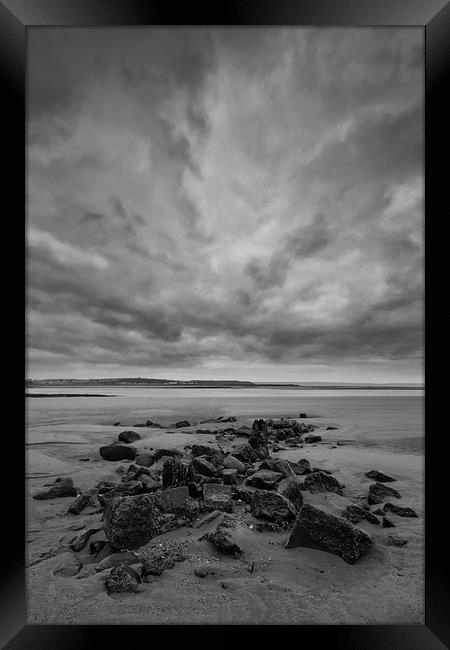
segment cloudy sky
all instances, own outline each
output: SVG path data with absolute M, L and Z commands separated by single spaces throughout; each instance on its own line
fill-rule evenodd
M 29 30 L 27 285 L 28 374 L 30 378 L 132 376 L 280 381 L 413 382 L 422 381 L 423 327 L 423 30 L 414 28 L 326 29 L 36 29 Z

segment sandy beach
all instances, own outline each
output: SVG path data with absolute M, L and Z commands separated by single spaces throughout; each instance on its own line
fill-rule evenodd
M 208 391 L 174 392 L 168 391 L 123 391 L 114 398 L 54 398 L 28 399 L 27 462 L 27 566 L 28 622 L 47 624 L 155 624 L 159 623 L 324 624 L 421 624 L 424 619 L 424 520 L 423 398 L 411 396 L 361 396 L 303 397 L 284 391 Z M 117 467 L 130 465 L 130 461 L 106 462 L 99 453 L 99 447 L 112 443 L 122 429 L 133 430 L 143 436 L 133 444 L 138 450 L 179 449 L 196 444 L 217 446 L 215 435 L 195 433 L 203 420 L 235 415 L 234 427 L 251 426 L 255 418 L 299 417 L 299 410 L 309 413 L 307 422 L 314 425 L 322 441 L 271 453 L 271 457 L 293 461 L 308 459 L 311 465 L 329 471 L 344 486 L 342 494 L 304 492 L 304 501 L 338 517 L 349 504 L 361 503 L 373 481 L 364 474 L 375 469 L 396 478 L 394 486 L 402 495 L 397 504 L 415 509 L 417 519 L 389 515 L 396 528 L 383 528 L 363 520 L 356 525 L 371 536 L 373 544 L 369 552 L 352 565 L 334 554 L 311 548 L 284 548 L 290 531 L 257 531 L 255 518 L 244 508 L 239 510 L 246 525 L 243 542 L 246 552 L 238 559 L 224 554 L 202 537 L 217 526 L 217 521 L 173 530 L 151 540 L 147 546 L 169 543 L 182 550 L 186 558 L 135 593 L 108 595 L 104 586 L 109 570 L 93 573 L 85 569 L 97 561 L 85 549 L 76 554 L 83 566 L 76 575 L 64 577 L 57 571 L 58 561 L 72 538 L 88 527 L 101 525 L 102 513 L 85 511 L 77 515 L 66 514 L 73 496 L 40 501 L 31 496 L 58 477 L 71 477 L 78 492 L 94 488 L 99 481 L 120 481 Z M 132 427 L 145 418 L 161 423 L 166 428 Z M 387 539 L 391 534 L 407 539 L 404 547 L 388 546 Z M 169 424 L 185 417 L 192 425 L 174 430 Z M 231 426 L 217 422 L 206 425 L 214 432 Z M 208 576 L 199 578 L 194 571 L 207 566 Z M 236 436 L 233 445 L 247 441 Z M 113 426 L 119 420 L 124 427 Z

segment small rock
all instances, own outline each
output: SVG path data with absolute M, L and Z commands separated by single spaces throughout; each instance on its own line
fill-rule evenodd
M 283 474 L 269 470 L 260 470 L 250 476 L 246 480 L 246 484 L 254 487 L 262 489 L 267 490 L 275 489 L 278 482 L 283 478 Z
M 107 445 L 100 448 L 99 451 L 100 455 L 106 460 L 110 461 L 127 460 L 134 460 L 137 453 L 136 448 L 125 444 L 116 444 L 112 445 Z
M 68 551 L 56 556 L 56 560 L 53 566 L 53 574 L 63 577 L 71 577 L 77 574 L 81 566 L 80 560 L 70 552 Z
M 306 413 L 300 413 L 299 416 L 299 418 L 303 419 L 308 417 Z
M 382 518 L 382 527 L 385 528 L 395 527 L 395 525 L 391 520 L 384 516 Z
M 70 544 L 70 546 L 74 552 L 78 552 L 82 550 L 86 544 L 88 540 L 93 534 L 102 529 L 102 524 L 97 526 L 82 530 L 73 540 Z
M 387 544 L 390 545 L 398 547 L 403 547 L 407 545 L 408 541 L 406 538 L 396 537 L 389 535 L 388 537 Z
M 293 504 L 286 498 L 282 495 L 274 492 L 263 490 L 258 490 L 253 493 L 251 505 L 252 516 L 276 522 L 286 522 L 293 521 L 297 515 L 297 511 Z
M 334 492 L 343 496 L 342 487 L 335 477 L 333 477 L 322 471 L 307 474 L 302 485 L 302 489 L 308 490 L 312 493 L 325 492 Z
M 173 425 L 170 425 L 178 428 L 190 427 L 191 426 L 188 420 L 182 420 L 177 422 Z
M 299 485 L 298 481 L 292 478 L 286 478 L 279 483 L 277 487 L 277 493 L 283 496 L 289 500 L 299 512 L 302 506 L 304 501 L 302 492 Z
M 342 517 L 350 521 L 351 523 L 356 524 L 362 520 L 366 520 L 373 524 L 379 525 L 379 521 L 377 517 L 372 513 L 368 511 L 357 505 L 349 505 L 342 513 Z
M 152 453 L 146 452 L 141 452 L 136 456 L 135 461 L 134 461 L 136 465 L 146 467 L 150 467 L 154 462 L 154 457 Z
M 203 476 L 211 477 L 215 476 L 216 472 L 215 466 L 204 458 L 200 457 L 198 458 L 194 458 L 193 463 L 194 468 L 197 473 Z
M 243 554 L 244 550 L 242 539 L 243 534 L 245 530 L 244 526 L 233 517 L 233 516 L 226 514 L 219 523 L 215 531 L 205 535 L 205 538 L 214 544 L 218 549 L 224 553 L 234 555 L 235 557 L 239 557 Z
M 232 455 L 229 455 L 224 458 L 223 463 L 223 467 L 226 469 L 236 470 L 240 474 L 244 473 L 245 469 L 244 463 Z
M 108 594 L 116 593 L 139 592 L 139 584 L 141 583 L 141 579 L 138 573 L 134 569 L 129 566 L 121 565 L 112 569 L 110 574 L 106 578 L 105 583 L 106 589 Z
M 369 490 L 368 498 L 367 500 L 370 505 L 378 504 L 381 503 L 390 497 L 401 498 L 400 492 L 381 483 L 375 483 L 370 485 Z
M 131 430 L 126 430 L 128 431 L 121 431 L 118 437 L 118 440 L 125 443 L 131 443 L 141 439 L 141 435 L 136 432 Z
M 48 490 L 39 491 L 33 495 L 33 498 L 37 500 L 47 500 L 57 498 L 73 496 L 77 496 L 77 491 L 73 484 L 73 480 L 70 478 L 65 478 L 57 480 L 50 486 Z
M 307 443 L 314 443 L 319 442 L 322 440 L 321 436 L 317 435 L 309 435 L 304 438 L 304 442 Z
M 310 474 L 311 472 L 310 462 L 306 459 L 301 459 L 296 463 L 291 463 L 291 467 L 295 475 L 301 475 Z
M 263 461 L 260 466 L 260 470 L 270 470 L 274 472 L 277 472 L 282 474 L 285 479 L 293 475 L 293 471 L 290 464 L 287 460 L 277 459 L 269 459 Z
M 95 567 L 96 572 L 100 572 L 104 570 L 116 567 L 121 565 L 130 565 L 134 564 L 140 560 L 137 554 L 129 551 L 114 553 L 105 558 L 98 563 Z
M 407 507 L 403 507 L 397 506 L 391 503 L 386 503 L 383 508 L 383 512 L 390 512 L 399 516 L 404 517 L 417 518 L 418 516 L 416 512 L 412 509 Z
M 376 470 L 371 470 L 365 474 L 365 476 L 378 482 L 383 483 L 390 482 L 394 482 L 397 480 L 396 479 Z
M 162 448 L 155 450 L 153 453 L 153 458 L 155 463 L 159 460 L 165 456 L 170 457 L 182 457 L 183 453 L 177 449 L 171 449 Z
M 325 430 L 336 430 L 339 428 L 334 426 L 329 426 L 325 428 L 327 429 Z

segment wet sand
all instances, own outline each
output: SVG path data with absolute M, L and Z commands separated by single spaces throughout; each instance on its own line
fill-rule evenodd
M 168 392 L 123 392 L 114 398 L 71 398 L 28 400 L 27 459 L 27 563 L 28 623 L 59 624 L 251 623 L 264 624 L 424 624 L 424 512 L 423 397 L 408 396 L 394 397 L 378 396 L 300 397 L 287 391 L 210 391 Z M 187 558 L 143 588 L 143 592 L 110 597 L 104 589 L 105 571 L 87 578 L 53 576 L 59 546 L 90 522 L 99 523 L 100 514 L 66 515 L 72 497 L 43 501 L 32 500 L 31 495 L 58 476 L 70 476 L 80 491 L 94 487 L 99 480 L 118 480 L 117 467 L 124 462 L 107 462 L 98 453 L 99 447 L 116 439 L 122 428 L 112 426 L 118 420 L 131 430 L 131 424 L 151 419 L 166 425 L 183 418 L 196 422 L 225 415 L 236 415 L 239 423 L 198 425 L 180 430 L 169 429 L 135 428 L 143 438 L 133 445 L 139 448 L 182 447 L 196 443 L 215 444 L 214 435 L 196 434 L 195 429 L 250 425 L 256 417 L 298 417 L 300 410 L 312 415 L 306 422 L 317 425 L 322 442 L 271 454 L 294 461 L 307 457 L 311 465 L 329 469 L 345 487 L 343 497 L 334 493 L 316 494 L 304 493 L 305 501 L 337 515 L 358 498 L 367 494 L 371 481 L 364 474 L 372 468 L 394 476 L 402 498 L 396 503 L 413 508 L 420 517 L 411 519 L 390 515 L 396 527 L 388 530 L 364 521 L 358 524 L 374 541 L 369 553 L 351 566 L 338 557 L 319 550 L 303 548 L 284 549 L 288 532 L 261 532 L 248 528 L 245 541 L 246 551 L 240 561 L 220 554 L 209 542 L 200 539 L 208 529 L 213 529 L 217 522 L 198 528 L 183 528 L 163 535 L 160 540 L 178 540 Z M 194 575 L 194 569 L 205 564 L 216 567 L 214 575 L 202 579 Z M 407 538 L 408 544 L 402 548 L 386 545 L 389 534 Z M 253 574 L 247 570 L 252 561 L 256 564 Z M 329 425 L 339 429 L 327 431 Z

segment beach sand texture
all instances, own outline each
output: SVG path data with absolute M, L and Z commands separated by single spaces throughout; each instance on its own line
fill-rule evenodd
M 282 390 L 120 389 L 115 397 L 27 399 L 26 448 L 27 528 L 26 540 L 27 622 L 47 624 L 203 624 L 424 624 L 424 465 L 423 396 L 344 394 L 327 397 Z M 373 481 L 364 475 L 370 470 L 378 470 L 398 479 L 391 485 L 402 494 L 396 504 L 415 509 L 419 518 L 405 518 L 389 514 L 396 528 L 386 528 L 363 521 L 357 525 L 372 537 L 372 549 L 352 566 L 331 553 L 309 548 L 284 548 L 289 532 L 261 532 L 246 526 L 244 555 L 239 560 L 222 554 L 202 536 L 217 525 L 217 520 L 198 528 L 181 528 L 151 540 L 147 546 L 173 539 L 187 557 L 136 593 L 108 596 L 104 584 L 108 571 L 63 577 L 54 573 L 61 546 L 83 528 L 101 523 L 101 514 L 67 515 L 66 510 L 74 497 L 37 501 L 31 495 L 58 477 L 71 477 L 79 492 L 92 488 L 101 480 L 119 481 L 118 466 L 130 463 L 105 461 L 98 452 L 100 446 L 111 443 L 123 429 L 137 431 L 143 438 L 132 444 L 139 449 L 179 448 L 196 443 L 216 445 L 214 435 L 194 433 L 197 428 L 217 429 L 251 424 L 255 418 L 297 417 L 301 411 L 309 414 L 305 422 L 314 424 L 323 441 L 270 454 L 274 457 L 297 461 L 304 457 L 314 466 L 330 470 L 344 487 L 343 494 L 302 492 L 306 501 L 338 517 L 346 507 L 366 495 Z M 180 429 L 130 426 L 149 419 L 167 426 L 183 418 L 196 424 Z M 235 415 L 237 424 L 197 424 L 204 419 Z M 405 547 L 387 545 L 389 534 L 408 539 Z M 198 577 L 193 571 L 206 565 L 211 571 L 205 578 Z M 94 562 L 81 552 L 83 563 Z M 112 426 L 119 420 L 124 427 Z

